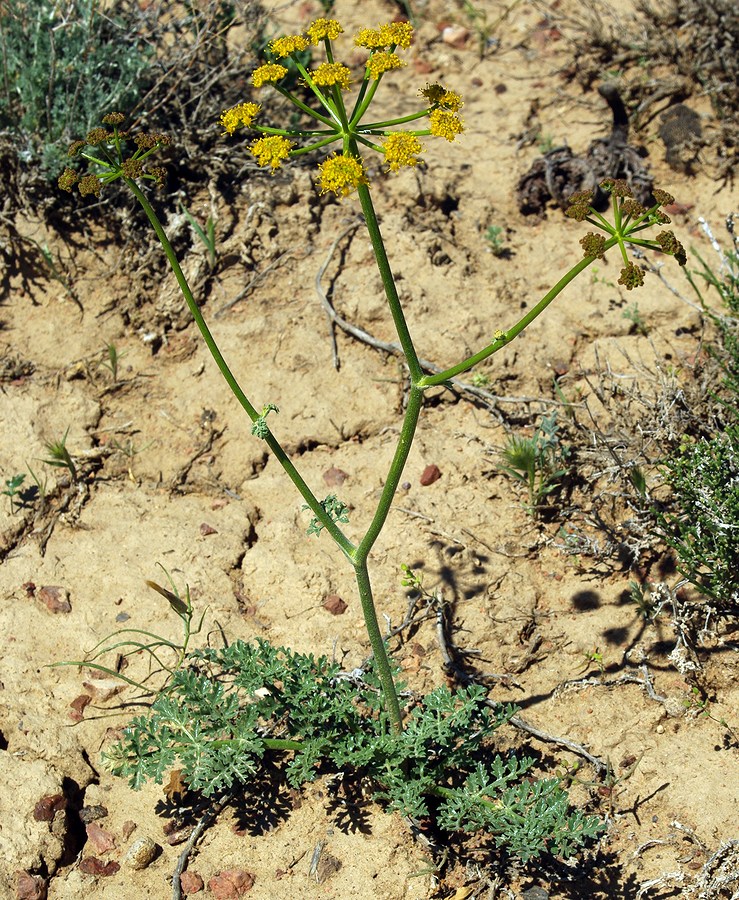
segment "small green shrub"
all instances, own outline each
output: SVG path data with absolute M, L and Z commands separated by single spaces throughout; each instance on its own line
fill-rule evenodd
M 739 425 L 731 425 L 725 432 L 683 447 L 680 455 L 666 461 L 666 478 L 674 494 L 674 500 L 678 513 L 660 515 L 660 524 L 664 537 L 677 553 L 680 571 L 700 591 L 715 601 L 717 612 L 724 614 L 739 614 L 739 495 Z
M 131 107 L 139 97 L 142 79 L 149 64 L 148 49 L 135 40 L 136 30 L 129 25 L 120 3 L 102 13 L 100 0 L 7 0 L 0 8 L 0 22 L 3 77 L 0 81 L 0 127 L 14 135 L 19 157 L 26 161 L 40 159 L 45 170 L 53 175 L 58 169 L 74 136 L 90 130 L 99 123 L 100 108 Z
M 435 689 L 416 704 L 407 716 L 402 731 L 397 731 L 383 705 L 380 680 L 371 667 L 345 674 L 326 658 L 300 654 L 259 640 L 254 644 L 237 641 L 225 648 L 193 651 L 154 702 L 148 714 L 132 720 L 120 742 L 104 754 L 114 773 L 128 777 L 132 787 L 139 788 L 149 779 L 161 780 L 177 765 L 189 787 L 208 796 L 259 780 L 260 770 L 277 755 L 292 754 L 283 766 L 288 784 L 296 788 L 330 770 L 371 783 L 375 798 L 399 813 L 417 818 L 433 815 L 439 827 L 452 832 L 485 830 L 498 844 L 525 861 L 546 852 L 567 857 L 604 827 L 600 819 L 570 810 L 568 796 L 559 779 L 532 779 L 533 758 L 496 753 L 492 742 L 495 732 L 517 712 L 512 705 L 489 704 L 484 686 L 463 687 L 452 694 L 447 686 Z

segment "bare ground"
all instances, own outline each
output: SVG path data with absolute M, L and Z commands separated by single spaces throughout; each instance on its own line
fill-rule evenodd
M 88 234 L 87 249 L 68 250 L 62 237 L 25 222 L 26 234 L 50 244 L 68 264 L 79 306 L 55 279 L 15 277 L 0 307 L 5 374 L 0 395 L 0 472 L 46 471 L 48 498 L 42 511 L 0 509 L 0 625 L 5 647 L 0 664 L 0 892 L 13 897 L 26 871 L 46 877 L 49 898 L 165 898 L 181 847 L 164 830 L 174 810 L 159 785 L 136 794 L 100 766 L 100 748 L 131 714 L 129 688 L 109 696 L 87 669 L 47 667 L 54 661 L 75 659 L 124 624 L 178 637 L 168 605 L 143 582 L 162 579 L 160 564 L 189 589 L 205 620 L 199 641 L 259 637 L 303 651 L 334 655 L 349 669 L 366 657 L 368 646 L 350 572 L 327 539 L 306 538 L 307 518 L 279 466 L 267 459 L 191 326 L 164 330 L 162 321 L 186 320 L 171 280 L 135 286 L 122 272 L 121 247 L 102 234 Z M 633 297 L 618 286 L 615 261 L 581 278 L 518 340 L 484 366 L 489 402 L 440 391 L 427 403 L 401 491 L 373 556 L 372 571 L 380 613 L 396 626 L 409 606 L 399 565 L 411 564 L 449 604 L 456 647 L 471 651 L 473 671 L 490 674 L 491 697 L 516 702 L 532 727 L 583 746 L 612 768 L 607 776 L 583 764 L 572 797 L 609 818 L 607 836 L 576 865 L 523 868 L 502 864 L 486 845 L 452 846 L 446 866 L 396 818 L 364 803 L 360 822 L 348 828 L 324 781 L 271 799 L 269 814 L 248 815 L 256 795 L 225 808 L 205 832 L 188 864 L 206 884 L 225 869 L 254 874 L 251 896 L 277 898 L 637 897 L 640 886 L 656 878 L 686 895 L 712 853 L 737 835 L 737 750 L 718 721 L 690 712 L 690 676 L 669 658 L 676 637 L 668 619 L 647 625 L 624 597 L 632 579 L 677 582 L 666 554 L 646 553 L 633 569 L 615 559 L 601 564 L 562 553 L 559 527 L 578 523 L 588 492 L 608 493 L 608 472 L 582 455 L 584 484 L 553 523 L 535 523 L 522 508 L 524 497 L 496 465 L 496 452 L 512 428 L 525 429 L 556 407 L 554 376 L 584 422 L 586 400 L 606 435 L 627 424 L 595 395 L 599 377 L 657 398 L 669 377 L 686 390 L 693 388 L 702 331 L 699 314 L 653 274 Z M 474 37 L 461 50 L 439 40 L 443 8 L 425 10 L 407 70 L 386 92 L 390 108 L 404 110 L 406 83 L 439 81 L 464 95 L 466 134 L 458 143 L 428 146 L 426 168 L 376 179 L 376 203 L 416 344 L 424 357 L 447 365 L 517 319 L 577 258 L 582 227 L 554 209 L 532 222 L 516 209 L 515 182 L 540 152 L 531 136 L 533 103 L 537 132 L 580 151 L 609 128 L 604 100 L 559 76 L 568 43 L 540 10 L 522 3 L 497 32 L 501 42 L 480 61 Z M 223 264 L 202 285 L 205 312 L 227 359 L 255 402 L 279 405 L 273 428 L 319 495 L 336 468 L 347 475 L 339 491 L 351 509 L 350 538 L 363 533 L 392 456 L 403 400 L 403 370 L 395 358 L 337 332 L 338 370 L 333 366 L 329 324 L 313 283 L 326 262 L 322 283 L 341 315 L 383 341 L 394 339 L 368 242 L 360 228 L 333 243 L 357 218 L 357 205 L 317 198 L 308 166 L 277 174 L 246 173 L 234 206 L 218 209 Z M 707 258 L 712 252 L 697 217 L 719 226 L 737 204 L 736 191 L 719 187 L 705 168 L 690 176 L 668 168 L 655 124 L 641 136 L 656 183 L 685 205 L 673 224 L 681 240 Z M 715 717 L 739 722 L 736 642 L 725 632 L 702 648 L 700 662 Z M 417 624 L 396 652 L 412 688 L 425 692 L 445 679 L 434 617 Z M 162 848 L 149 867 L 89 875 L 82 859 L 121 863 L 132 842 L 146 835 Z M 536 754 L 547 771 L 574 765 L 577 755 L 513 728 L 507 740 Z M 68 431 L 67 444 L 82 474 L 76 485 L 42 463 L 44 444 Z M 350 29 L 388 19 L 389 6 L 336 3 L 335 15 Z M 314 3 L 279 10 L 284 29 L 296 30 L 321 12 Z M 489 225 L 503 225 L 507 254 L 496 258 L 484 236 Z M 122 356 L 117 381 L 100 363 L 110 342 Z M 100 805 L 107 811 L 93 829 L 80 822 L 79 811 Z M 623 312 L 636 301 L 648 334 L 637 333 Z M 64 795 L 68 812 L 47 815 L 40 800 Z M 322 606 L 330 593 L 349 604 L 339 617 Z M 442 478 L 424 487 L 419 478 L 428 464 L 438 465 Z M 679 268 L 667 265 L 664 275 L 688 296 Z M 325 845 L 318 874 L 308 872 L 318 843 Z M 193 241 L 191 264 L 203 271 L 202 247 Z M 145 660 L 133 659 L 129 674 L 143 675 Z M 629 512 L 613 499 L 614 522 Z M 206 195 L 192 212 L 207 216 Z M 668 896 L 659 885 L 643 896 Z

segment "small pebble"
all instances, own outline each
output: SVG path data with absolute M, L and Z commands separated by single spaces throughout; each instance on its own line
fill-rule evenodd
M 423 486 L 429 486 L 438 480 L 442 474 L 440 468 L 435 464 L 428 464 L 422 472 L 420 479 L 420 484 Z
M 197 872 L 184 871 L 180 877 L 180 882 L 182 891 L 187 897 L 203 890 L 204 884 L 202 877 Z
M 664 726 L 660 724 L 661 725 L 657 725 L 656 729 L 656 733 L 661 734 L 665 733 L 664 732 Z
M 146 868 L 154 859 L 159 851 L 159 846 L 150 838 L 144 837 L 136 840 L 129 849 L 125 857 L 124 862 L 131 868 L 138 870 Z
M 92 805 L 90 806 L 84 806 L 79 812 L 79 817 L 82 823 L 86 825 L 98 819 L 104 818 L 108 816 L 108 809 L 102 805 Z
M 323 601 L 323 608 L 333 615 L 342 615 L 348 608 L 346 603 L 338 594 L 328 594 Z

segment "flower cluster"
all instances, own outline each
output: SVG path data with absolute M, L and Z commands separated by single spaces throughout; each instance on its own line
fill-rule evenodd
M 608 179 L 600 183 L 600 189 L 612 194 L 613 224 L 592 207 L 594 191 L 590 190 L 574 193 L 570 199 L 566 215 L 578 221 L 586 221 L 600 229 L 604 234 L 587 233 L 580 241 L 585 258 L 603 258 L 606 251 L 615 245 L 619 246 L 624 265 L 620 273 L 619 283 L 629 290 L 643 285 L 645 270 L 628 259 L 626 252 L 627 243 L 673 256 L 682 267 L 687 263 L 687 257 L 684 247 L 671 231 L 660 232 L 653 240 L 639 236 L 642 231 L 656 225 L 669 224 L 670 218 L 658 208 L 675 202 L 671 194 L 658 189 L 653 190 L 654 204 L 647 208 L 635 200 L 627 182 L 622 179 Z
M 401 168 L 416 166 L 424 148 L 418 137 L 432 135 L 453 142 L 465 129 L 459 113 L 463 103 L 460 96 L 438 84 L 427 85 L 420 93 L 425 102 L 424 108 L 403 117 L 367 122 L 367 113 L 384 75 L 406 65 L 396 51 L 408 49 L 414 36 L 410 22 L 394 22 L 380 25 L 377 29 L 363 28 L 353 38 L 354 45 L 369 51 L 363 74 L 355 76 L 349 67 L 334 60 L 332 43 L 344 31 L 338 20 L 319 18 L 312 22 L 303 34 L 286 35 L 272 40 L 268 47 L 273 60 L 257 67 L 251 74 L 251 82 L 255 90 L 270 85 L 293 103 L 311 121 L 303 129 L 271 127 L 258 120 L 262 113 L 262 105 L 251 101 L 241 103 L 223 112 L 219 122 L 229 136 L 243 127 L 262 134 L 249 145 L 257 163 L 275 173 L 285 160 L 337 142 L 342 146 L 319 164 L 319 185 L 321 192 L 330 191 L 342 197 L 369 183 L 363 154 L 367 149 L 383 154 L 387 172 L 398 172 Z M 288 63 L 297 69 L 305 86 L 312 92 L 315 101 L 312 105 L 290 92 L 286 81 Z M 309 70 L 304 65 L 304 52 L 310 45 L 325 44 L 326 61 Z M 354 80 L 358 83 L 356 98 L 351 108 L 345 96 Z M 423 127 L 408 131 L 408 124 L 415 122 Z
M 83 140 L 76 140 L 69 146 L 68 157 L 82 157 L 96 165 L 99 171 L 82 176 L 73 168 L 67 166 L 58 178 L 58 187 L 70 193 L 76 185 L 82 197 L 91 194 L 99 198 L 103 186 L 120 178 L 135 180 L 141 178 L 153 181 L 157 187 L 163 186 L 167 171 L 162 166 L 150 166 L 147 162 L 150 156 L 160 148 L 171 144 L 170 138 L 165 134 L 141 132 L 132 138 L 126 133 L 120 131 L 118 127 L 124 120 L 123 113 L 113 112 L 103 117 L 103 124 L 113 127 L 111 131 L 103 127 L 92 129 Z M 132 139 L 137 148 L 131 156 L 125 156 L 125 143 Z

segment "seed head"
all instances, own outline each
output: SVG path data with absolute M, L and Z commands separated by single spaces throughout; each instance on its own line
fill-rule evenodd
M 322 18 L 318 18 L 308 27 L 307 32 L 308 38 L 311 44 L 317 45 L 321 40 L 335 40 L 343 32 L 343 28 L 337 20 Z
M 405 132 L 395 132 L 387 137 L 383 147 L 389 171 L 397 172 L 402 166 L 416 166 L 418 159 L 417 155 L 425 150 L 415 135 Z
M 681 266 L 686 266 L 687 258 L 686 252 L 681 242 L 677 239 L 672 231 L 665 231 L 656 235 L 655 239 L 664 253 L 674 256 L 677 261 Z
M 139 149 L 146 150 L 151 149 L 157 146 L 167 146 L 171 144 L 171 139 L 167 135 L 159 133 L 142 133 L 135 134 L 134 141 Z
M 633 196 L 632 192 L 626 180 L 624 179 L 606 179 L 600 183 L 600 187 L 604 190 L 618 197 L 624 198 Z
M 108 142 L 112 135 L 105 129 L 100 127 L 91 130 L 87 135 L 85 139 L 85 144 L 96 146 Z
M 600 259 L 604 258 L 604 251 L 606 240 L 604 235 L 590 232 L 581 238 L 579 242 L 583 248 L 584 253 L 584 257 L 594 257 Z
M 361 161 L 354 157 L 341 154 L 334 154 L 326 159 L 323 163 L 319 164 L 320 178 L 320 193 L 331 191 L 338 195 L 346 197 L 361 184 L 367 184 L 368 180 Z
M 67 166 L 59 177 L 58 182 L 59 188 L 68 192 L 71 192 L 73 188 L 79 181 L 79 176 L 75 170 L 68 167 Z
M 70 146 L 68 150 L 68 156 L 71 157 L 77 156 L 79 153 L 86 145 L 85 141 L 79 140 L 75 140 Z
M 103 124 L 109 125 L 116 126 L 120 124 L 124 121 L 125 117 L 122 113 L 118 112 L 111 112 L 104 116 L 102 119 Z
M 584 221 L 591 212 L 591 205 L 593 197 L 593 190 L 579 191 L 572 195 L 568 201 L 569 205 L 565 212 L 565 215 L 578 221 Z
M 122 174 L 127 178 L 134 179 L 140 177 L 143 172 L 143 164 L 140 159 L 128 158 L 122 162 L 121 167 Z
M 101 191 L 101 183 L 98 177 L 92 174 L 89 174 L 79 179 L 78 185 L 81 196 L 92 194 L 99 198 Z
M 451 142 L 455 140 L 456 136 L 462 133 L 464 129 L 462 122 L 456 114 L 448 110 L 436 109 L 429 114 L 430 128 L 432 134 L 437 136 L 444 137 L 447 141 Z
M 273 176 L 276 170 L 281 166 L 283 160 L 287 159 L 294 143 L 279 135 L 267 135 L 256 140 L 250 145 L 250 150 L 257 160 L 258 164 L 263 167 L 271 166 Z
M 660 206 L 667 206 L 673 204 L 675 198 L 669 193 L 660 189 L 653 189 L 652 193 L 655 200 Z
M 161 166 L 149 168 L 147 174 L 153 176 L 155 183 L 155 187 L 159 188 L 163 187 L 166 181 L 167 169 Z
M 625 198 L 621 205 L 621 210 L 622 214 L 633 218 L 637 218 L 647 212 L 647 208 L 632 198 Z
M 642 286 L 644 282 L 644 269 L 630 261 L 621 271 L 618 283 L 624 286 L 628 290 L 632 290 L 633 288 Z

